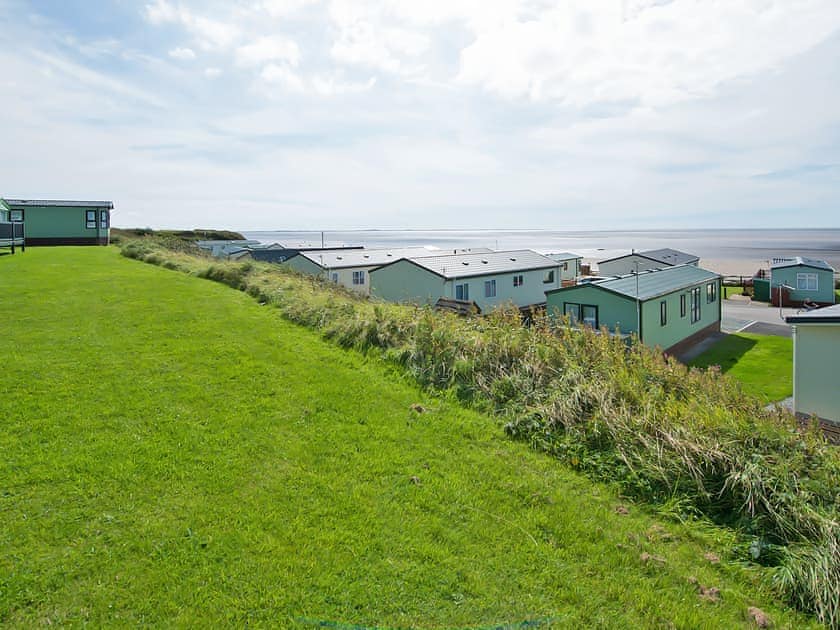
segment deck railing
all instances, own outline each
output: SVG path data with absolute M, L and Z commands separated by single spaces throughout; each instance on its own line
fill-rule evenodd
M 22 251 L 25 251 L 25 227 L 23 222 L 0 222 L 0 247 L 7 247 L 11 248 L 12 253 L 15 253 L 16 246 L 20 246 Z

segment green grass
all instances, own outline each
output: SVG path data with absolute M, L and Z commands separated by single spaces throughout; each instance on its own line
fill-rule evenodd
M 709 550 L 721 553 L 734 541 L 723 529 L 662 522 L 632 504 L 628 515 L 615 512 L 622 500 L 607 487 L 593 483 L 549 458 L 505 437 L 496 421 L 421 392 L 383 362 L 324 343 L 316 333 L 281 320 L 276 311 L 224 286 L 123 258 L 112 248 L 32 248 L 23 255 L 0 257 L 5 386 L 0 405 L 0 623 L 11 626 L 60 625 L 306 626 L 321 620 L 391 627 L 477 627 L 542 619 L 559 627 L 748 627 L 746 608 L 758 604 L 781 627 L 807 627 L 810 621 L 772 602 L 758 584 L 761 570 L 727 562 L 712 564 L 702 557 Z M 703 602 L 690 578 L 721 589 L 721 602 Z M 662 558 L 642 561 L 643 552 Z M 418 402 L 427 412 L 411 411 Z
M 691 362 L 692 366 L 701 367 L 719 365 L 721 370 L 739 381 L 746 392 L 758 396 L 767 402 L 773 402 L 792 396 L 792 339 L 783 337 L 743 333 L 729 334 L 708 350 Z
M 723 296 L 724 299 L 728 299 L 732 295 L 739 295 L 743 294 L 743 287 L 727 286 L 722 286 Z

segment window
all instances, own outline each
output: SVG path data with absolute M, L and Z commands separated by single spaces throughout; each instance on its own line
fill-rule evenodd
M 494 278 L 493 280 L 485 281 L 484 286 L 484 295 L 486 298 L 495 297 L 496 295 L 496 281 Z
M 691 323 L 695 323 L 700 320 L 701 315 L 700 306 L 700 287 L 696 287 L 691 290 Z
M 524 283 L 524 279 L 523 275 L 519 274 L 521 275 L 514 275 L 513 278 L 513 286 L 516 287 L 521 287 Z
M 338 273 L 333 272 L 331 275 L 332 282 L 334 283 L 338 283 L 339 279 Z
M 24 210 L 10 210 L 10 222 L 24 222 Z
M 352 271 L 352 285 L 365 285 L 365 270 L 359 271 Z
M 465 283 L 463 284 L 455 285 L 456 299 L 463 301 L 469 301 L 469 285 Z
M 797 290 L 812 291 L 818 291 L 818 277 L 816 273 L 797 273 L 796 282 L 796 286 Z
M 99 214 L 100 216 L 100 229 L 108 229 L 109 225 L 109 213 L 105 210 L 101 210 Z
M 599 324 L 598 319 L 598 307 L 594 305 L 589 305 L 573 303 L 564 303 L 564 314 L 569 317 L 570 324 L 576 324 L 581 323 L 588 327 L 597 328 Z
M 660 325 L 664 327 L 667 323 L 667 302 L 663 300 L 660 303 Z
M 562 266 L 562 270 L 564 271 L 568 271 L 568 262 L 563 262 Z
M 543 282 L 546 283 L 553 283 L 555 280 L 555 274 L 554 269 L 552 269 L 545 272 Z
M 598 310 L 597 306 L 589 305 L 581 305 L 582 313 L 582 320 L 585 325 L 597 329 L 598 327 Z
M 707 303 L 711 303 L 715 302 L 716 298 L 717 291 L 717 287 L 716 283 L 708 283 L 706 287 L 706 291 Z
M 686 316 L 687 309 L 686 306 L 686 294 L 681 294 L 680 297 L 680 316 L 681 318 Z
M 95 210 L 88 210 L 85 212 L 86 220 L 86 229 L 96 229 L 97 225 L 97 219 Z

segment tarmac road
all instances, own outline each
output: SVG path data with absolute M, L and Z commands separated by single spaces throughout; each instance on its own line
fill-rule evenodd
M 786 324 L 783 318 L 796 313 L 797 309 L 793 308 L 781 308 L 781 318 L 779 308 L 770 306 L 764 303 L 748 303 L 725 299 L 722 303 L 722 311 L 721 330 L 727 333 L 740 332 L 791 337 L 791 326 Z

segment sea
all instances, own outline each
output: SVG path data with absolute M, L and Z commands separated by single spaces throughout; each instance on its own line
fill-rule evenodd
M 289 246 L 322 246 L 331 247 L 353 245 L 375 248 L 418 246 L 436 247 L 444 250 L 477 247 L 486 247 L 496 250 L 532 249 L 545 254 L 567 252 L 578 254 L 587 262 L 601 260 L 625 254 L 633 250 L 640 251 L 668 247 L 695 254 L 711 268 L 722 273 L 752 273 L 757 265 L 766 267 L 771 258 L 799 256 L 823 260 L 840 270 L 840 229 L 771 229 L 586 231 L 528 230 L 378 230 L 302 231 L 249 231 L 242 234 L 248 238 L 267 243 L 277 242 Z

